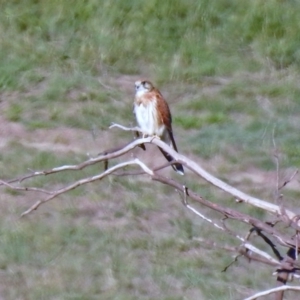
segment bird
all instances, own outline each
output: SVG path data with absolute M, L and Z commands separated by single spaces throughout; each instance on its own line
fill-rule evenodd
M 178 151 L 172 129 L 172 118 L 169 106 L 168 104 L 158 89 L 148 80 L 140 80 L 135 82 L 135 89 L 134 112 L 137 122 L 143 134 L 143 137 L 149 136 L 153 136 L 157 137 L 173 148 L 177 153 Z M 179 174 L 184 175 L 184 170 L 182 164 L 176 162 L 172 164 L 172 168 Z M 174 158 L 168 153 L 159 147 L 160 150 L 165 157 L 169 162 L 173 162 Z

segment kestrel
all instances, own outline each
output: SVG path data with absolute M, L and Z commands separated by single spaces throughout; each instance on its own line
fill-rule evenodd
M 151 82 L 144 80 L 146 81 L 135 81 L 135 89 L 136 91 L 134 105 L 134 111 L 136 118 L 138 124 L 143 133 L 143 136 L 156 136 L 169 145 L 177 152 L 178 152 L 176 144 L 174 138 L 171 125 L 172 119 L 169 107 L 166 101 L 158 89 L 155 88 Z M 179 163 L 174 163 L 171 167 L 178 173 L 184 176 L 184 171 L 183 166 Z M 163 149 L 159 148 L 162 153 L 166 158 L 170 162 L 174 161 L 174 158 L 166 152 Z

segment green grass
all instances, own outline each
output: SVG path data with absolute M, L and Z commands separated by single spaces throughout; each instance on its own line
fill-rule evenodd
M 180 151 L 200 163 L 210 172 L 254 195 L 274 202 L 275 173 L 276 167 L 273 155 L 276 147 L 280 154 L 281 180 L 300 164 L 299 132 L 300 94 L 300 43 L 299 2 L 278 0 L 241 2 L 236 0 L 170 1 L 147 0 L 81 1 L 25 1 L 2 1 L 0 12 L 0 39 L 1 45 L 0 68 L 0 179 L 8 179 L 34 170 L 47 169 L 58 165 L 75 164 L 106 149 L 127 143 L 133 137 L 129 133 L 106 129 L 112 121 L 126 125 L 134 124 L 132 109 L 134 82 L 138 77 L 146 77 L 155 82 L 169 103 L 173 117 L 174 135 Z M 222 234 L 184 208 L 178 195 L 173 189 L 138 177 L 110 177 L 103 181 L 81 187 L 46 204 L 26 218 L 19 219 L 20 214 L 43 196 L 39 194 L 12 191 L 6 187 L 1 189 L 0 200 L 0 298 L 11 299 L 241 299 L 259 290 L 274 286 L 273 269 L 241 260 L 225 273 L 220 272 L 233 260 L 231 254 L 217 249 L 209 249 L 192 238 L 200 237 L 232 246 L 239 245 L 235 239 Z M 23 184 L 53 189 L 104 170 L 100 164 L 78 172 L 67 172 L 33 179 Z M 231 199 L 188 173 L 181 182 L 211 200 L 236 209 Z M 287 203 L 296 206 L 300 190 L 294 188 L 283 191 Z M 131 156 L 145 157 L 154 165 L 159 152 L 145 152 L 137 150 Z M 261 210 L 241 206 L 242 211 L 265 220 L 269 218 Z M 201 212 L 218 221 L 219 215 L 199 206 Z M 239 226 L 240 235 L 246 235 L 247 226 Z M 234 229 L 237 223 L 229 223 Z
M 39 81 L 41 76 L 33 76 L 37 71 L 45 68 L 50 72 L 68 73 L 90 75 L 102 74 L 108 70 L 128 74 L 136 74 L 142 71 L 149 71 L 156 76 L 158 81 L 181 80 L 197 81 L 200 75 L 226 75 L 243 70 L 255 71 L 260 70 L 269 62 L 277 68 L 299 66 L 299 29 L 297 9 L 299 4 L 288 1 L 283 2 L 274 0 L 263 4 L 259 1 L 252 1 L 246 5 L 237 1 L 203 1 L 196 3 L 191 0 L 183 2 L 178 0 L 159 4 L 154 0 L 143 3 L 139 1 L 113 1 L 100 3 L 95 0 L 91 0 L 84 4 L 76 2 L 70 10 L 68 3 L 57 1 L 36 3 L 30 0 L 19 3 L 6 2 L 1 11 L 3 50 L 1 66 L 1 86 L 7 89 L 25 87 L 27 82 Z M 20 76 L 23 80 L 19 81 Z

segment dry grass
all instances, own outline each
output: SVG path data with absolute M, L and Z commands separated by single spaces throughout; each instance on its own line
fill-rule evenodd
M 27 0 L 22 2 L 4 1 L 0 14 L 0 36 L 3 54 L 0 59 L 0 178 L 5 179 L 26 173 L 28 169 L 44 169 L 59 165 L 77 163 L 108 148 L 125 143 L 132 139 L 131 134 L 107 129 L 112 121 L 129 125 L 134 123 L 132 112 L 133 84 L 138 77 L 147 77 L 156 82 L 172 108 L 175 135 L 180 151 L 226 181 L 258 197 L 274 201 L 276 169 L 273 157 L 275 139 L 280 155 L 280 172 L 282 181 L 300 164 L 298 140 L 300 106 L 299 101 L 299 6 L 291 1 L 248 2 L 230 1 L 201 1 L 200 5 L 192 1 L 166 1 L 157 5 L 157 1 L 110 1 L 101 5 L 95 0 L 70 5 L 60 1 L 39 1 Z M 20 219 L 19 214 L 39 198 L 39 194 L 17 193 L 5 188 L 0 191 L 0 299 L 11 299 L 241 299 L 259 290 L 274 286 L 271 268 L 241 260 L 225 273 L 220 272 L 232 259 L 232 255 L 217 249 L 208 249 L 192 238 L 200 237 L 235 246 L 237 242 L 224 236 L 185 210 L 176 191 L 143 178 L 124 178 L 112 177 L 102 182 L 82 187 L 49 203 L 27 217 Z M 79 173 L 70 172 L 33 180 L 32 185 L 55 188 L 102 170 L 100 165 Z M 184 179 L 186 184 L 211 200 L 232 205 L 230 199 L 187 173 Z M 284 191 L 286 204 L 296 207 L 300 191 L 297 177 Z M 158 164 L 164 160 L 154 147 L 145 152 L 138 149 L 128 155 L 140 156 L 149 164 Z M 244 208 L 264 220 L 271 219 L 260 211 Z M 220 218 L 200 207 L 201 211 L 212 217 Z M 295 299 L 295 294 L 287 293 L 287 299 Z M 176 176 L 169 167 L 167 175 Z M 240 228 L 242 235 L 247 231 Z

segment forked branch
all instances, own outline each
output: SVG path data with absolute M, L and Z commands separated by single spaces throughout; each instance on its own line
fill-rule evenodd
M 37 200 L 32 206 L 22 213 L 22 217 L 37 209 L 41 205 L 51 200 L 80 186 L 100 180 L 112 175 L 132 176 L 137 175 L 147 175 L 153 180 L 174 188 L 182 195 L 184 206 L 193 213 L 223 232 L 236 238 L 241 244 L 237 252 L 248 257 L 252 256 L 248 253 L 255 253 L 257 260 L 284 269 L 284 261 L 280 255 L 275 258 L 251 244 L 247 238 L 241 237 L 239 233 L 233 231 L 228 229 L 225 222 L 213 220 L 209 218 L 188 202 L 188 198 L 220 214 L 220 219 L 229 219 L 246 224 L 258 232 L 262 231 L 270 236 L 279 244 L 290 249 L 298 249 L 298 232 L 300 229 L 299 223 L 300 218 L 293 212 L 285 208 L 251 196 L 222 181 L 205 170 L 196 162 L 183 155 L 178 153 L 158 138 L 154 137 L 148 137 L 135 140 L 125 145 L 106 150 L 94 158 L 90 158 L 77 165 L 66 165 L 55 167 L 51 169 L 38 171 L 31 171 L 30 173 L 14 179 L 8 180 L 0 180 L 0 186 L 16 190 L 39 192 L 46 195 L 44 199 Z M 161 148 L 175 159 L 175 162 L 179 162 L 192 172 L 210 184 L 230 195 L 238 203 L 245 203 L 261 209 L 280 217 L 289 227 L 294 229 L 296 233 L 296 239 L 292 238 L 289 233 L 283 232 L 277 229 L 273 224 L 263 221 L 234 209 L 209 201 L 193 191 L 187 186 L 178 181 L 160 175 L 158 171 L 169 165 L 170 163 L 158 167 L 153 170 L 148 167 L 145 163 L 138 159 L 134 159 L 122 162 L 108 168 L 108 162 L 116 158 L 124 157 L 125 154 L 137 147 L 148 143 L 153 144 Z M 28 181 L 32 178 L 40 176 L 44 176 L 67 171 L 78 171 L 96 164 L 104 161 L 105 165 L 104 171 L 98 174 L 75 181 L 59 189 L 51 191 L 35 187 L 26 186 Z M 246 299 L 251 300 L 277 291 L 290 289 L 299 290 L 299 287 L 292 287 L 285 286 L 278 288 L 263 292 Z M 126 131 L 141 132 L 137 127 L 129 128 L 118 124 L 114 124 L 109 128 L 118 128 Z M 295 171 L 291 177 L 281 186 L 277 177 L 277 186 L 278 190 L 282 188 L 295 177 L 298 171 Z M 296 259 L 290 263 L 292 269 L 299 269 L 300 265 Z M 138 170 L 123 171 L 125 167 L 130 167 L 138 165 Z M 278 254 L 276 246 L 272 241 L 268 243 L 272 245 L 273 253 Z

